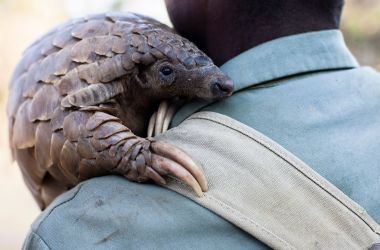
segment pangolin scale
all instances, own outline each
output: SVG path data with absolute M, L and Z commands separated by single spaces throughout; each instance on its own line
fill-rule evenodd
M 92 177 L 109 174 L 123 175 L 129 180 L 142 182 L 151 179 L 159 183 L 165 183 L 162 175 L 171 174 L 188 183 L 198 182 L 202 191 L 206 189 L 204 178 L 187 155 L 170 145 L 143 138 L 150 115 L 161 100 L 177 97 L 213 99 L 228 96 L 232 91 L 232 81 L 213 64 L 211 60 L 192 43 L 178 35 L 170 28 L 153 19 L 133 13 L 104 13 L 73 20 L 55 28 L 31 45 L 25 52 L 13 75 L 10 85 L 10 94 L 8 103 L 9 135 L 12 154 L 17 161 L 27 185 L 42 210 L 58 195 L 81 181 Z M 171 164 L 164 164 L 167 159 Z

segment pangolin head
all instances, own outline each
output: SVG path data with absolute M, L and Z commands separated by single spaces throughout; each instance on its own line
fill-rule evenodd
M 221 71 L 213 62 L 209 57 L 196 47 L 193 43 L 177 34 L 170 28 L 160 23 L 156 24 L 149 18 L 149 24 L 145 24 L 137 25 L 133 32 L 144 37 L 145 44 L 143 45 L 149 50 L 149 54 L 153 56 L 156 60 L 149 60 L 143 61 L 143 56 L 136 75 L 136 80 L 145 88 L 150 90 L 154 95 L 163 98 L 169 98 L 177 96 L 188 98 L 200 98 L 209 100 L 220 99 L 231 95 L 233 91 L 233 81 Z

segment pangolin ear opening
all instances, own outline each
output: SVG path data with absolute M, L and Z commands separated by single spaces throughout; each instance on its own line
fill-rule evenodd
M 144 88 L 148 88 L 149 86 L 149 82 L 146 75 L 146 66 L 145 66 L 141 64 L 136 64 L 137 70 L 137 74 L 134 74 L 134 79 L 140 86 Z

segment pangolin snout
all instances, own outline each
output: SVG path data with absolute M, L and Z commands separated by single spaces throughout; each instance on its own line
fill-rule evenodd
M 216 66 L 212 64 L 198 69 L 194 72 L 190 72 L 194 75 L 199 75 L 200 77 L 196 79 L 195 83 L 199 87 L 196 90 L 195 96 L 199 98 L 205 99 L 210 101 L 215 100 L 221 99 L 232 95 L 234 87 L 234 84 L 231 78 L 224 73 Z
M 221 79 L 223 78 L 218 78 L 212 81 L 211 86 L 211 91 L 213 94 L 215 98 L 221 98 L 226 97 L 231 95 L 233 91 L 234 85 L 232 80 L 226 77 L 227 78 Z

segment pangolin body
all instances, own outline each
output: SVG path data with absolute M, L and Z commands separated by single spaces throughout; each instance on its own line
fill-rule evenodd
M 149 179 L 164 183 L 161 175 L 173 174 L 173 170 L 156 162 L 163 162 L 165 157 L 169 157 L 176 149 L 138 136 L 143 136 L 150 116 L 154 107 L 163 99 L 181 96 L 189 98 L 196 97 L 212 99 L 229 95 L 232 90 L 232 84 L 228 77 L 222 74 L 209 58 L 190 42 L 176 34 L 172 29 L 150 18 L 130 13 L 106 13 L 73 20 L 55 28 L 31 45 L 25 52 L 13 75 L 10 86 L 10 95 L 8 103 L 9 131 L 12 153 L 21 169 L 25 181 L 42 210 L 58 195 L 83 180 L 96 176 L 108 174 L 117 174 L 122 175 L 133 181 L 145 181 Z M 176 176 L 182 178 L 182 172 Z

